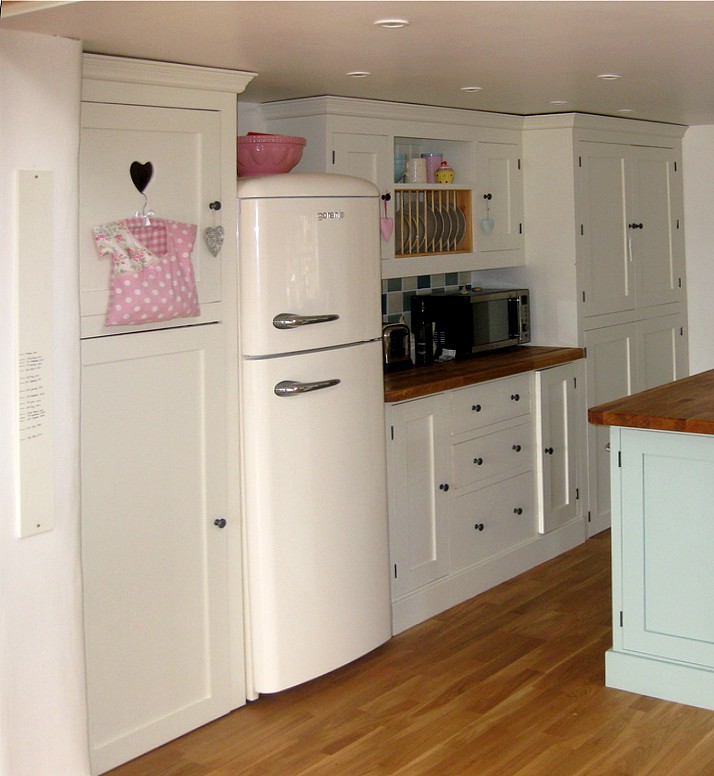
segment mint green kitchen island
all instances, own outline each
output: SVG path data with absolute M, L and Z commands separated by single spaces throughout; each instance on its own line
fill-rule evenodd
M 589 422 L 611 427 L 613 630 L 613 646 L 606 654 L 606 684 L 610 687 L 714 710 L 714 370 L 589 409 Z

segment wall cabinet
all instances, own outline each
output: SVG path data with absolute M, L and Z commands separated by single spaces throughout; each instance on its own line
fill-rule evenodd
M 250 74 L 85 55 L 80 150 L 80 277 L 82 330 L 82 484 L 82 555 L 90 750 L 93 773 L 101 773 L 246 703 L 245 684 L 238 457 L 236 343 L 235 319 L 236 243 L 228 237 L 235 232 L 235 97 L 250 80 Z M 132 182 L 129 168 L 133 161 L 153 163 L 154 175 L 145 190 L 149 206 L 159 217 L 198 224 L 197 241 L 193 253 L 202 317 L 140 326 L 106 328 L 103 324 L 108 299 L 110 259 L 97 257 L 90 227 L 133 216 L 144 200 Z M 227 237 L 218 256 L 212 256 L 203 239 L 205 228 L 222 225 Z M 220 211 L 208 205 L 223 202 Z
M 400 631 L 521 572 L 583 539 L 583 520 L 576 502 L 575 472 L 579 472 L 573 377 L 577 376 L 582 364 L 568 364 L 539 372 L 529 372 L 386 406 L 389 492 L 390 548 L 394 576 L 392 586 L 394 630 Z M 554 457 L 540 449 L 545 439 L 558 452 Z M 538 532 L 549 531 L 547 539 Z
M 398 221 L 401 217 L 395 195 L 394 152 L 418 157 L 422 153 L 440 153 L 456 171 L 455 184 L 440 186 L 432 184 L 438 190 L 459 190 L 465 187 L 472 192 L 468 208 L 459 199 L 470 233 L 462 251 L 445 251 L 425 244 L 423 249 L 405 252 L 402 243 L 395 245 L 395 236 L 382 242 L 383 277 L 396 277 L 519 265 L 524 262 L 523 197 L 523 177 L 521 161 L 521 119 L 477 112 L 332 97 L 322 97 L 271 103 L 261 106 L 268 130 L 278 133 L 305 136 L 308 143 L 296 172 L 331 172 L 354 175 L 372 180 L 383 194 L 393 194 L 387 205 L 388 215 Z
M 613 647 L 606 655 L 606 682 L 609 686 L 714 710 L 714 623 L 709 615 L 714 575 L 710 551 L 714 537 L 711 518 L 711 504 L 714 497 L 714 439 L 710 435 L 652 431 L 632 428 L 612 428 L 613 471 Z

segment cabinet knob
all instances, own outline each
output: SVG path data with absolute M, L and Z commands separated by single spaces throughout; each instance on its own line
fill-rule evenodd
M 446 493 L 449 489 L 449 485 L 448 483 L 444 483 L 439 485 L 440 490 L 442 490 Z
M 520 395 L 517 393 L 510 396 L 511 400 L 515 401 L 519 401 L 520 399 Z
M 487 193 L 486 195 L 485 193 L 483 198 L 490 201 L 492 199 L 492 195 L 491 193 Z
M 473 463 L 479 466 L 481 466 L 483 463 L 483 459 L 479 457 L 480 458 L 475 458 L 473 459 Z
M 517 452 L 520 452 L 522 448 L 521 445 L 517 444 L 514 444 L 512 447 L 513 450 Z
M 222 529 L 226 526 L 227 522 L 225 518 L 218 518 L 214 520 L 214 525 L 217 527 Z
M 474 529 L 478 531 L 483 531 L 485 526 L 481 523 L 478 523 L 474 525 Z
M 217 212 L 218 211 L 222 208 L 222 203 L 219 201 L 215 201 L 209 204 L 209 209 L 210 209 Z
M 523 514 L 523 510 L 521 507 L 517 507 L 512 511 L 517 515 L 521 515 Z
M 479 412 L 480 412 L 482 408 L 480 404 L 475 404 L 477 405 L 472 405 L 472 411 Z
M 628 224 L 629 229 L 643 229 L 643 224 L 641 223 L 631 223 L 633 224 Z
M 548 447 L 547 449 L 546 447 L 544 452 L 549 455 L 552 455 L 554 451 L 552 447 Z

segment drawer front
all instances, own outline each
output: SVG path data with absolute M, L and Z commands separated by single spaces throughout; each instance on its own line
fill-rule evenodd
M 534 460 L 533 454 L 534 448 L 532 424 L 529 421 L 479 436 L 451 446 L 452 462 L 452 485 L 457 490 L 490 478 L 510 473 L 514 474 L 532 468 Z
M 521 374 L 452 391 L 450 395 L 451 399 L 452 434 L 458 434 L 530 413 L 531 409 L 531 399 L 530 394 L 531 372 Z
M 450 559 L 450 572 L 458 571 L 516 546 L 536 536 L 537 524 L 534 493 L 535 483 L 533 471 L 529 471 L 510 479 L 454 499 L 454 506 L 449 525 Z

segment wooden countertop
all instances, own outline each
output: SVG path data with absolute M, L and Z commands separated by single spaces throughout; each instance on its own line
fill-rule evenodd
M 399 402 L 516 374 L 557 365 L 580 359 L 584 354 L 582 348 L 568 348 L 533 346 L 522 345 L 496 352 L 478 355 L 471 358 L 436 364 L 426 367 L 414 367 L 402 371 L 384 374 L 384 401 L 388 403 Z
M 591 408 L 587 411 L 589 420 L 592 424 L 707 434 L 714 434 L 714 369 Z

